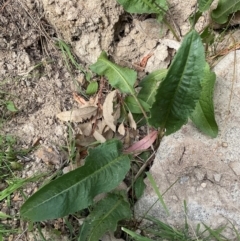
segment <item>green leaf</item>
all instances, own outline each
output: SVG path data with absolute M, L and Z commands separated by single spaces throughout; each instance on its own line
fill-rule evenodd
M 98 194 L 110 191 L 116 187 L 124 178 L 130 167 L 130 160 L 128 156 L 121 154 L 122 144 L 119 140 L 111 140 L 95 148 L 89 150 L 89 154 L 86 159 L 85 165 L 60 177 L 43 187 L 29 198 L 23 205 L 21 208 L 21 213 L 22 217 L 34 221 L 40 221 L 50 219 L 59 218 L 85 208 L 92 204 L 94 197 Z
M 12 101 L 6 101 L 6 106 L 9 111 L 13 112 L 17 112 L 18 110 L 15 105 Z
M 201 36 L 201 38 L 203 42 L 203 43 L 212 44 L 214 42 L 215 34 L 212 29 L 212 27 L 211 29 L 208 25 L 203 31 L 200 36 Z
M 166 136 L 180 129 L 182 125 L 186 123 L 189 116 L 195 108 L 196 104 L 200 97 L 201 91 L 201 82 L 203 75 L 205 63 L 205 59 L 204 48 L 199 35 L 195 30 L 191 30 L 185 37 L 180 48 L 175 56 L 165 79 L 161 83 L 157 90 L 156 99 L 150 110 L 151 116 L 148 123 L 157 128 L 160 127 L 166 130 Z
M 134 71 L 128 68 L 124 68 L 117 65 L 108 60 L 105 52 L 102 52 L 96 63 L 90 66 L 90 69 L 94 72 L 100 75 L 104 75 L 108 78 L 109 82 L 114 88 L 118 88 L 122 93 L 134 94 L 134 89 L 133 87 L 135 83 L 137 77 L 137 73 Z
M 80 235 L 78 241 L 95 241 L 100 239 L 106 232 L 111 231 L 116 231 L 118 221 L 125 219 L 129 219 L 131 216 L 131 211 L 129 203 L 124 200 L 123 196 L 114 194 L 109 194 L 106 198 L 100 201 L 94 206 L 93 210 L 89 216 L 85 220 L 81 229 Z
M 126 0 L 117 0 L 119 4 L 121 4 L 125 10 L 126 11 L 130 13 L 136 13 L 140 14 L 145 13 L 153 13 L 157 14 L 159 20 L 161 20 L 164 16 L 166 12 L 168 9 L 167 1 L 165 0 L 130 0 L 132 1 Z
M 204 133 L 212 137 L 216 137 L 218 134 L 218 128 L 217 124 L 215 120 L 214 111 L 213 96 L 214 86 L 216 78 L 215 72 L 211 72 L 211 71 L 208 64 L 206 64 L 204 77 L 202 83 L 202 92 L 199 100 L 194 111 L 191 115 L 190 117 L 194 124 Z
M 153 241 L 153 240 L 146 237 L 144 237 L 128 229 L 124 228 L 121 229 L 128 234 L 133 238 L 135 239 L 133 240 L 140 241 Z
M 139 106 L 139 105 L 136 100 L 133 96 L 127 96 L 124 101 L 124 102 L 127 106 L 127 107 L 131 113 L 139 114 L 143 112 L 142 111 L 140 107 Z M 148 112 L 150 108 L 150 104 L 149 106 L 147 103 L 140 99 L 138 99 L 138 100 L 145 111 Z
M 195 26 L 195 25 L 199 19 L 202 15 L 202 12 L 198 10 L 199 11 L 194 12 L 189 18 L 189 23 L 190 21 L 191 26 Z
M 3 212 L 0 211 L 0 219 L 3 219 L 12 218 L 12 217 Z
M 210 7 L 211 3 L 212 5 L 213 0 L 198 0 L 198 7 L 201 12 L 207 11 Z
M 240 0 L 219 0 L 217 8 L 213 10 L 211 16 L 213 19 L 215 21 L 220 24 L 223 24 L 227 22 L 228 21 L 228 17 L 230 13 L 237 12 L 239 9 L 240 11 Z
M 146 185 L 144 182 L 144 176 L 142 175 L 140 176 L 139 176 L 134 184 L 134 190 L 136 198 L 139 199 L 142 195 L 145 189 Z
M 160 70 L 155 71 L 148 75 L 140 82 L 139 87 L 142 87 L 137 97 L 145 102 L 151 106 L 152 106 L 153 102 L 154 102 L 157 88 L 160 82 L 161 81 L 166 77 L 167 73 L 168 70 L 164 69 L 160 69 Z
M 91 95 L 95 94 L 97 92 L 98 88 L 98 83 L 96 81 L 92 81 L 94 82 L 91 82 L 88 86 L 86 90 L 86 94 Z

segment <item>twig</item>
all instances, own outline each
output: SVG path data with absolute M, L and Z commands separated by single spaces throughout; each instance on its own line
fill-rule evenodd
M 8 5 L 11 0 L 7 0 L 9 1 L 5 2 L 0 10 L 1 13 L 7 5 Z

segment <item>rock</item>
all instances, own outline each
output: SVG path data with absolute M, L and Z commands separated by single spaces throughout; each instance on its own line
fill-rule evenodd
M 239 125 L 240 121 L 239 102 L 240 87 L 239 72 L 234 75 L 234 65 L 236 70 L 240 69 L 240 61 L 234 61 L 235 52 L 231 52 L 226 56 L 216 65 L 214 69 L 217 75 L 214 95 L 216 120 L 219 127 L 219 134 L 217 138 L 211 139 L 203 134 L 190 122 L 177 132 L 169 136 L 164 137 L 158 151 L 153 165 L 150 171 L 154 178 L 161 193 L 165 191 L 175 182 L 176 182 L 164 196 L 164 200 L 170 211 L 171 216 L 167 216 L 159 202 L 153 206 L 148 214 L 156 217 L 175 226 L 184 226 L 184 215 L 183 202 L 186 200 L 188 212 L 187 215 L 190 223 L 195 229 L 197 224 L 203 222 L 213 228 L 215 228 L 228 223 L 227 219 L 231 220 L 237 229 L 240 229 L 239 208 L 240 210 L 240 186 L 239 182 L 240 168 L 240 162 L 239 158 L 240 154 L 240 129 Z M 147 187 L 142 197 L 135 205 L 135 213 L 141 217 L 157 199 L 157 197 L 148 180 L 145 180 Z M 236 51 L 236 60 L 240 59 L 240 51 Z M 232 237 L 230 233 L 226 233 L 230 241 Z
M 145 70 L 150 73 L 156 70 L 161 69 L 167 68 L 170 62 L 170 58 L 167 57 L 169 57 L 168 50 L 167 46 L 162 44 L 159 44 L 155 50 L 154 50 L 153 55 L 148 61 Z
M 234 173 L 238 176 L 240 176 L 240 162 L 231 162 L 229 165 L 229 167 L 231 167 Z

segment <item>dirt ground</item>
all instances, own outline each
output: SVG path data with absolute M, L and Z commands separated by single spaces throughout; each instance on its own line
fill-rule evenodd
M 59 113 L 78 106 L 73 97 L 73 92 L 81 93 L 79 89 L 87 87 L 82 72 L 73 68 L 69 71 L 62 54 L 56 44 L 57 39 L 62 39 L 71 46 L 77 62 L 85 68 L 96 61 L 102 50 L 106 51 L 112 60 L 119 64 L 139 70 L 138 64 L 142 58 L 150 53 L 154 55 L 149 59 L 145 70 L 140 69 L 139 76 L 143 76 L 156 69 L 168 67 L 175 52 L 179 45 L 167 28 L 162 24 L 158 23 L 153 15 L 132 15 L 127 13 L 119 6 L 115 0 L 91 0 L 87 1 L 47 0 L 0 0 L 0 63 L 1 97 L 13 101 L 18 110 L 16 114 L 8 113 L 2 107 L 0 111 L 5 120 L 2 134 L 10 134 L 17 137 L 19 147 L 28 148 L 39 142 L 42 148 L 31 155 L 30 160 L 18 160 L 24 164 L 24 170 L 19 173 L 19 177 L 25 178 L 37 173 L 50 170 L 55 171 L 63 167 L 67 160 L 61 150 L 68 140 L 69 128 L 68 124 L 61 121 L 55 116 Z M 170 0 L 170 14 L 168 18 L 176 24 L 175 29 L 181 37 L 185 35 L 189 29 L 188 17 L 195 9 L 196 1 L 191 1 L 186 5 L 185 1 Z M 22 231 L 21 235 L 11 236 L 7 240 L 37 240 L 26 228 L 26 224 L 17 220 L 10 223 L 15 229 L 21 227 Z M 12 196 L 12 205 L 10 209 L 5 202 L 0 203 L 0 210 L 18 216 L 20 206 L 23 201 L 21 197 L 17 194 Z M 62 219 L 48 224 L 43 222 L 42 227 L 55 228 L 67 236 L 67 231 L 62 225 Z M 30 194 L 37 188 L 37 184 L 32 184 L 26 188 L 26 194 Z M 73 135 L 78 134 L 79 128 L 78 123 L 72 123 Z M 201 29 L 208 20 L 206 15 L 196 28 Z M 62 235 L 60 240 L 65 240 Z

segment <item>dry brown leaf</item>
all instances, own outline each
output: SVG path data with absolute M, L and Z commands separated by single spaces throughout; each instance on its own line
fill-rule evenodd
M 110 140 L 113 139 L 114 135 L 114 133 L 110 128 L 109 130 L 103 133 L 103 135 L 106 140 Z
M 103 104 L 103 116 L 105 120 L 107 125 L 115 132 L 116 130 L 115 119 L 113 115 L 113 101 L 116 94 L 116 90 L 114 90 L 107 95 L 105 100 Z
M 82 133 L 80 133 L 86 136 L 89 136 L 91 134 L 92 130 L 92 124 L 89 122 L 85 123 L 83 123 L 79 125 L 79 127 Z
M 81 122 L 90 118 L 95 115 L 97 111 L 97 107 L 95 106 L 86 106 L 88 107 L 83 107 L 79 109 L 76 109 L 69 111 L 62 112 L 56 115 L 56 117 L 63 121 L 80 122 Z
M 89 136 L 85 137 L 86 136 L 80 135 L 78 134 L 76 137 L 76 144 L 79 146 L 87 147 L 93 143 L 95 142 L 95 138 L 93 136 Z
M 116 122 L 118 122 L 116 121 L 120 118 L 121 114 L 121 109 L 120 105 L 118 105 L 113 115 Z
M 97 106 L 98 100 L 98 95 L 94 96 L 96 97 L 91 97 L 87 102 L 83 97 L 79 96 L 75 91 L 73 94 L 73 99 L 82 107 L 93 106 Z
M 93 134 L 94 138 L 98 141 L 102 143 L 103 143 L 107 140 L 102 136 L 104 135 L 102 135 L 97 131 L 95 130 Z
M 123 122 L 119 125 L 118 129 L 118 133 L 122 135 L 123 137 L 125 134 L 125 128 Z
M 140 67 L 145 68 L 147 64 L 148 60 L 153 54 L 154 53 L 150 53 L 144 57 L 143 58 L 140 63 Z
M 107 125 L 105 120 L 103 118 L 102 120 L 98 120 L 97 127 L 98 132 L 101 134 L 102 134 L 108 130 L 109 130 L 109 127 Z
M 126 132 L 124 139 L 124 146 L 129 146 L 131 141 L 129 130 L 129 127 L 128 129 L 127 127 Z
M 73 92 L 73 99 L 77 102 L 78 102 L 79 105 L 82 106 L 86 104 L 87 102 L 85 99 L 80 96 L 75 92 Z
M 128 118 L 131 129 L 132 127 L 135 131 L 137 128 L 137 126 L 135 121 L 131 112 L 128 113 Z

